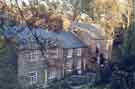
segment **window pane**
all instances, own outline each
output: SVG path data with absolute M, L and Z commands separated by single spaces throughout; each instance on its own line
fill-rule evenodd
M 30 84 L 34 84 L 37 83 L 37 72 L 30 72 L 29 75 L 30 80 Z
M 78 48 L 77 51 L 77 56 L 81 56 L 82 52 L 81 48 Z
M 58 58 L 58 54 L 59 52 L 58 48 L 54 49 L 50 49 L 47 51 L 47 55 L 45 55 L 49 58 Z
M 30 62 L 38 61 L 39 57 L 39 55 L 40 55 L 38 50 L 36 50 L 34 51 L 29 53 L 29 58 Z
M 55 78 L 56 78 L 56 71 L 51 71 L 50 70 L 48 79 L 51 80 Z
M 67 72 L 71 72 L 72 70 L 72 68 L 73 60 L 68 60 L 66 63 L 66 70 Z
M 71 58 L 73 54 L 73 49 L 69 49 L 68 51 L 67 58 Z

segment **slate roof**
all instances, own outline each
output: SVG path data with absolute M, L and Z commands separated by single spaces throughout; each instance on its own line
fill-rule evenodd
M 73 25 L 77 28 L 79 28 L 79 30 L 80 30 L 87 33 L 87 35 L 88 33 L 90 37 L 96 40 L 97 39 L 105 39 L 105 34 L 104 29 L 101 29 L 103 28 L 96 26 L 98 25 L 93 24 L 92 26 L 92 24 L 80 23 L 76 23 Z
M 40 47 L 39 43 L 38 45 L 37 43 L 34 36 L 33 35 L 33 34 L 37 34 L 36 35 L 39 39 L 39 40 L 43 45 L 44 46 L 46 47 L 47 44 L 47 48 L 50 44 L 46 43 L 48 41 L 52 44 L 50 45 L 55 45 L 62 48 L 81 48 L 88 47 L 85 45 L 87 45 L 84 41 L 79 38 L 80 36 L 81 35 L 74 36 L 76 35 L 71 32 L 54 32 L 48 31 L 44 29 L 36 28 L 38 29 L 33 29 L 32 32 L 25 26 L 21 26 L 24 28 L 18 27 L 20 26 L 16 26 L 12 28 L 10 26 L 9 29 L 6 30 L 4 34 L 5 34 L 7 38 L 12 38 L 12 37 L 16 38 L 18 44 L 18 48 L 21 49 L 35 49 Z M 85 28 L 81 30 L 84 30 L 88 31 L 89 29 L 89 33 L 85 32 L 90 35 L 93 34 L 98 38 L 102 38 L 103 36 L 101 35 L 101 31 L 95 27 L 89 24 L 77 23 L 76 26 L 78 26 L 80 28 Z M 51 43 L 50 41 L 51 39 Z
M 39 48 L 39 44 L 37 44 L 37 43 L 34 36 L 33 35 L 33 34 L 37 34 L 35 35 L 39 38 L 40 42 L 43 42 L 41 43 L 45 46 L 46 41 L 49 42 L 47 41 L 52 41 L 49 43 L 52 43 L 51 46 L 52 44 L 57 46 L 61 48 L 83 48 L 87 46 L 80 40 L 70 32 L 50 32 L 49 30 L 49 32 L 43 29 L 33 29 L 32 32 L 30 30 L 26 29 L 24 31 L 18 34 L 17 33 L 17 37 L 16 39 L 18 40 L 19 48 L 22 49 L 28 49 Z

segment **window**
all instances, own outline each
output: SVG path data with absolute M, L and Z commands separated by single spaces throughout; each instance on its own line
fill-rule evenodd
M 35 50 L 37 51 L 30 52 L 29 54 L 29 58 L 30 62 L 38 61 L 39 57 L 39 51 Z
M 35 50 L 33 54 L 35 57 L 38 57 L 40 53 L 40 51 L 39 50 Z
M 78 60 L 77 66 L 77 70 L 80 70 L 82 65 L 81 60 Z
M 56 54 L 52 57 L 57 58 L 58 58 L 58 55 L 59 51 L 60 50 L 56 49 Z
M 73 54 L 73 49 L 69 49 L 67 54 L 67 58 L 72 58 Z
M 81 71 L 82 65 L 82 60 L 80 58 L 77 63 L 77 70 L 78 74 L 81 74 L 83 72 Z
M 71 73 L 72 72 L 72 68 L 68 68 L 67 70 L 66 68 L 66 72 Z
M 66 70 L 68 73 L 72 72 L 72 68 L 73 60 L 71 59 L 67 61 L 66 64 Z
M 56 49 L 51 49 L 47 50 L 47 54 L 45 55 L 49 58 L 58 58 L 59 51 L 57 47 Z
M 51 80 L 55 78 L 56 78 L 56 71 L 51 71 L 49 74 L 49 75 L 48 79 Z
M 77 56 L 81 56 L 82 52 L 81 48 L 78 48 L 77 51 Z
M 37 83 L 37 72 L 30 72 L 29 75 L 30 80 L 30 84 L 34 84 Z
M 29 59 L 29 54 L 30 52 L 26 50 L 26 51 L 23 52 L 21 56 L 25 59 L 27 59 L 25 60 Z
M 96 46 L 99 50 L 100 48 L 100 44 L 98 42 Z

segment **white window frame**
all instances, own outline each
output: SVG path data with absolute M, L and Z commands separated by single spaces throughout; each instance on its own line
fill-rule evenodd
M 58 58 L 58 55 L 59 51 L 57 47 L 56 49 L 56 55 L 53 56 L 54 58 Z
M 30 79 L 30 84 L 36 84 L 37 83 L 37 77 L 38 76 L 36 71 L 29 72 L 29 75 L 28 75 Z M 35 75 L 32 75 L 32 74 L 35 74 Z M 32 76 L 31 75 L 32 75 Z
M 28 57 L 31 63 L 33 60 L 33 52 L 30 52 L 29 55 L 29 57 Z
M 101 46 L 98 42 L 96 46 L 99 50 L 101 47 Z
M 70 69 L 66 69 L 66 72 L 71 73 L 72 72 L 72 68 L 68 68 Z
M 33 50 L 35 51 L 31 51 L 29 54 L 29 58 L 30 62 L 35 62 L 39 60 L 38 56 L 39 57 L 40 56 L 38 52 L 40 51 L 36 50 Z
M 34 53 L 33 54 L 37 56 L 35 57 L 38 57 L 40 53 L 39 54 L 39 50 L 34 50 Z
M 82 67 L 82 63 L 81 59 L 79 60 L 78 61 L 77 66 L 77 70 L 78 74 L 81 74 L 82 73 L 81 69 Z
M 77 50 L 77 56 L 82 56 L 82 50 L 83 49 L 79 48 Z
M 55 55 L 52 55 L 51 58 L 58 58 L 59 54 L 59 49 L 57 48 L 54 50 L 47 50 L 47 52 L 46 57 L 49 58 L 50 57 L 49 52 L 52 52 L 53 53 L 54 51 Z
M 66 64 L 66 71 L 70 73 L 71 71 L 72 73 L 72 68 L 73 60 L 71 59 L 67 61 Z
M 77 66 L 77 70 L 80 70 L 82 66 L 81 60 L 78 60 Z
M 57 75 L 56 71 L 51 71 L 50 70 L 48 79 L 50 80 L 55 79 Z
M 68 49 L 67 54 L 67 58 L 72 58 L 73 54 L 73 49 Z

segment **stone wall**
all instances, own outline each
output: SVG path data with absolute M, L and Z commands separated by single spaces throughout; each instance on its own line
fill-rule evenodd
M 86 63 L 89 59 L 90 60 L 88 55 L 90 54 L 85 52 L 88 52 L 88 50 L 87 48 L 69 49 L 64 49 L 59 48 L 55 49 L 51 49 L 47 50 L 47 51 L 44 57 L 41 54 L 40 50 L 21 50 L 19 51 L 18 66 L 18 76 L 21 84 L 26 85 L 26 86 L 30 84 L 30 75 L 31 77 L 33 73 L 36 72 L 35 77 L 37 74 L 37 78 L 36 83 L 43 84 L 44 84 L 46 80 L 51 80 L 55 78 L 60 79 L 65 76 L 69 74 L 75 73 L 77 74 L 81 74 L 84 70 L 85 72 Z M 80 54 L 78 54 L 78 50 L 80 49 L 82 50 Z M 69 50 L 72 50 L 72 55 L 71 55 Z M 89 65 L 88 62 L 87 65 Z M 32 55 L 33 54 L 35 55 Z

